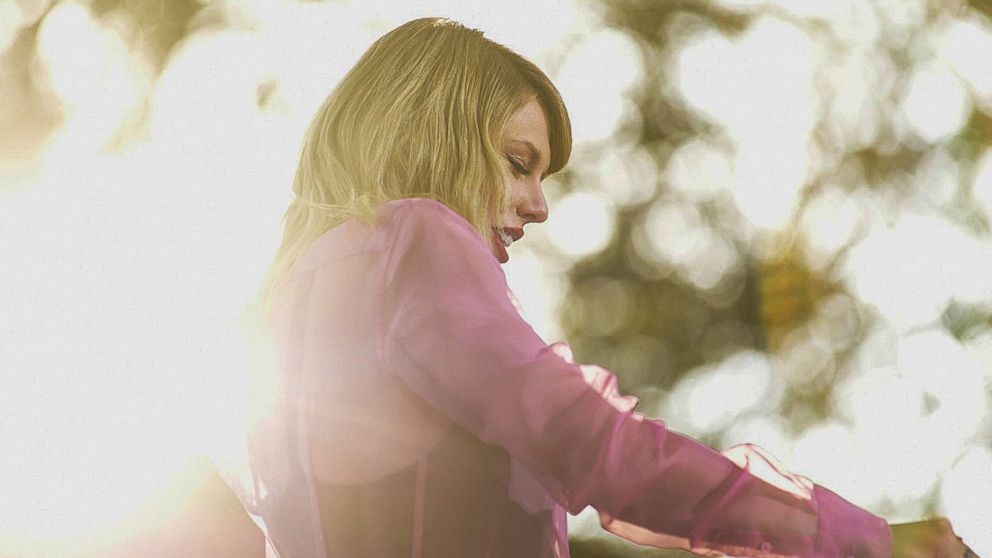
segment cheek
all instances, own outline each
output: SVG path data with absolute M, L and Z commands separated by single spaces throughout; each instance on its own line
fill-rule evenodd
M 504 162 L 501 166 L 501 168 L 505 183 L 508 189 L 512 189 L 519 180 L 514 169 L 509 162 Z
M 513 179 L 508 182 L 509 205 L 507 213 L 510 215 L 515 215 L 519 207 L 526 204 L 526 201 L 528 197 L 528 189 L 526 184 L 522 181 L 518 179 Z
M 504 189 L 511 198 L 518 194 L 520 190 L 519 181 L 512 169 L 510 168 L 508 163 L 503 163 L 500 167 L 502 173 Z
M 515 178 L 511 178 L 508 182 L 508 189 L 510 196 L 511 201 L 516 201 L 520 199 L 526 195 L 526 188 L 521 182 L 521 181 Z

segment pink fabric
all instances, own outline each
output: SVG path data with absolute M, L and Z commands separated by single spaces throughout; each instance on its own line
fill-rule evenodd
M 725 456 L 635 411 L 636 399 L 618 394 L 615 375 L 599 367 L 574 363 L 565 344 L 546 344 L 518 313 L 501 268 L 483 239 L 465 220 L 444 205 L 428 200 L 403 200 L 387 203 L 376 226 L 350 221 L 322 236 L 297 265 L 286 301 L 306 299 L 296 307 L 288 303 L 282 330 L 283 377 L 301 377 L 309 388 L 296 392 L 304 401 L 287 400 L 288 407 L 309 409 L 296 424 L 290 419 L 285 436 L 301 435 L 309 440 L 309 448 L 295 447 L 302 473 L 318 482 L 357 487 L 417 466 L 445 467 L 436 457 L 423 457 L 455 429 L 463 429 L 483 443 L 508 454 L 508 478 L 494 491 L 503 497 L 473 503 L 463 514 L 486 517 L 492 507 L 507 506 L 535 517 L 550 517 L 550 535 L 495 526 L 475 549 L 520 543 L 519 548 L 547 548 L 547 556 L 568 556 L 564 510 L 575 513 L 590 505 L 599 511 L 605 528 L 632 541 L 664 548 L 683 548 L 700 554 L 722 552 L 743 556 L 848 556 L 888 558 L 892 555 L 891 532 L 886 522 L 799 476 L 789 474 L 754 446 L 741 446 Z M 301 518 L 313 515 L 313 498 L 306 495 L 312 479 L 299 479 L 282 511 L 297 507 Z M 431 505 L 416 502 L 405 514 L 428 513 L 444 505 L 444 495 L 429 493 Z M 419 532 L 428 517 L 415 518 L 414 552 L 438 536 Z M 295 535 L 268 527 L 276 549 L 281 538 Z M 505 541 L 513 537 L 547 537 L 537 541 Z M 418 489 L 425 486 L 418 470 Z

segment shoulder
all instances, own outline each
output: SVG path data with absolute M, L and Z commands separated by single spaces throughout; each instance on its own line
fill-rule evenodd
M 434 224 L 445 227 L 463 228 L 468 230 L 475 231 L 471 224 L 462 216 L 453 209 L 443 203 L 427 198 L 405 198 L 386 202 L 382 205 L 381 214 L 389 224 L 397 224 L 401 222 L 426 226 Z
M 430 273 L 440 273 L 458 266 L 464 271 L 471 269 L 502 276 L 502 269 L 489 247 L 488 242 L 467 220 L 449 206 L 434 200 L 421 198 L 410 198 L 386 202 L 380 210 L 380 225 L 387 235 L 386 242 L 389 262 L 387 272 L 405 268 L 414 267 Z
M 459 244 L 474 248 L 481 248 L 488 252 L 486 242 L 479 233 L 464 217 L 448 206 L 435 200 L 423 198 L 408 198 L 386 202 L 382 207 L 380 214 L 382 219 L 381 224 L 388 229 L 394 242 L 415 242 L 430 240 L 446 245 Z
M 375 224 L 352 218 L 327 231 L 314 241 L 301 257 L 295 267 L 296 272 L 307 271 L 356 255 L 370 252 L 384 254 L 397 253 L 430 252 L 437 256 L 454 252 L 489 254 L 486 242 L 470 223 L 453 209 L 440 202 L 424 198 L 405 198 L 385 202 L 380 206 Z

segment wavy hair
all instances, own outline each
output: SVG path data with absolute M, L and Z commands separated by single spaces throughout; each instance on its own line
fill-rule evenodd
M 322 104 L 306 134 L 293 186 L 296 197 L 286 212 L 283 240 L 261 295 L 266 307 L 296 261 L 321 234 L 353 216 L 371 221 L 382 203 L 399 198 L 428 197 L 450 206 L 485 236 L 509 205 L 509 195 L 497 151 L 505 122 L 531 98 L 538 99 L 548 122 L 551 154 L 548 175 L 561 171 L 569 159 L 571 148 L 571 125 L 562 97 L 546 75 L 533 63 L 475 30 L 445 18 L 420 18 L 401 25 L 375 41 Z

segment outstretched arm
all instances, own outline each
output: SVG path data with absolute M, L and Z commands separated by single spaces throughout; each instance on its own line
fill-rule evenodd
M 600 512 L 607 528 L 636 542 L 703 552 L 712 550 L 740 555 L 849 556 L 889 558 L 892 552 L 891 532 L 885 521 L 853 505 L 828 490 L 773 467 L 765 471 L 766 481 L 750 472 L 771 463 L 752 450 L 733 460 L 634 411 L 632 400 L 617 394 L 615 377 L 604 369 L 572 363 L 559 345 L 548 346 L 521 317 L 508 294 L 505 277 L 480 236 L 458 215 L 438 203 L 418 199 L 393 206 L 391 240 L 381 273 L 381 323 L 379 345 L 381 364 L 414 392 L 487 443 L 504 447 L 514 458 L 529 468 L 555 499 L 574 514 L 590 504 Z

